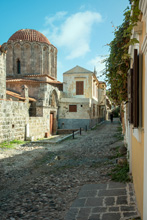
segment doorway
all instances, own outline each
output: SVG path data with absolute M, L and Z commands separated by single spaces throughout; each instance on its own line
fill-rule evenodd
M 54 127 L 53 129 L 54 123 L 54 114 L 52 113 L 50 113 L 50 134 L 53 135 L 53 131 Z

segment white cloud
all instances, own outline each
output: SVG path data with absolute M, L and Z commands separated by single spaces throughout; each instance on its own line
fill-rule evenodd
M 60 11 L 62 12 L 58 12 L 53 16 L 51 17 L 47 17 L 46 15 L 45 20 L 45 25 L 49 25 L 54 26 L 53 23 L 54 22 L 57 20 L 63 19 L 67 13 L 66 11 Z
M 102 77 L 103 78 L 105 78 L 101 76 L 103 72 L 103 71 L 105 68 L 105 62 L 104 64 L 105 57 L 101 56 L 96 56 L 95 58 L 91 59 L 88 63 L 89 66 L 93 67 L 93 70 L 95 67 L 95 71 L 96 69 L 98 79 Z
M 72 59 L 77 58 L 83 56 L 88 52 L 90 51 L 90 39 L 94 23 L 99 23 L 103 20 L 102 19 L 101 15 L 99 13 L 88 11 L 84 11 L 86 12 L 79 12 L 67 17 L 67 12 L 59 12 L 54 15 L 56 16 L 50 17 L 51 18 L 46 17 L 46 24 L 48 27 L 41 33 L 46 33 L 46 35 L 49 39 L 57 48 L 62 47 L 66 50 L 67 54 L 66 58 L 68 59 Z

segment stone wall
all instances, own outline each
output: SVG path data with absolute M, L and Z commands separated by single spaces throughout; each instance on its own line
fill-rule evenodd
M 1 52 L 0 50 L 0 99 L 5 99 L 6 97 L 6 54 Z
M 0 100 L 0 142 L 2 142 L 16 139 L 19 140 L 25 140 L 27 136 L 28 137 L 34 137 L 34 140 L 42 138 L 44 138 L 46 133 L 50 134 L 50 113 L 53 113 L 54 115 L 53 134 L 56 134 L 57 130 L 57 109 L 51 108 L 42 108 L 43 113 L 42 117 L 29 117 L 28 108 L 29 110 L 29 105 L 27 102 L 11 101 Z
M 49 132 L 49 118 L 45 117 L 30 117 L 29 120 L 29 135 L 30 137 L 34 137 L 35 141 L 37 139 L 43 138 L 45 137 L 45 133 L 48 132 Z
M 25 138 L 25 127 L 27 123 L 28 115 L 28 103 L 12 101 L 8 101 L 0 100 L 0 142 L 17 139 L 24 140 Z
M 29 117 L 29 135 L 30 137 L 34 137 L 35 141 L 37 139 L 43 138 L 45 137 L 45 133 L 49 133 L 47 134 L 51 135 L 50 128 L 50 114 L 51 112 L 54 116 L 53 129 L 53 134 L 56 134 L 57 132 L 57 108 L 45 107 L 46 106 L 42 107 L 42 117 Z

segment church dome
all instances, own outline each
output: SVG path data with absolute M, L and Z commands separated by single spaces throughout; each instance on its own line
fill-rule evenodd
M 51 44 L 47 38 L 41 33 L 38 31 L 31 29 L 23 29 L 19 30 L 12 35 L 9 39 L 8 42 L 15 41 L 19 41 L 17 40 L 23 41 L 40 42 L 44 43 Z

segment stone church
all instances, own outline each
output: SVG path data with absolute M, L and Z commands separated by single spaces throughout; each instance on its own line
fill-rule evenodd
M 49 40 L 41 33 L 35 30 L 29 29 L 21 29 L 13 34 L 6 43 L 2 45 L 7 48 L 6 67 L 7 77 L 16 78 L 25 77 L 29 75 L 48 75 L 54 78 L 55 79 L 57 79 L 57 48 L 49 42 Z
M 56 134 L 58 125 L 57 122 L 57 118 L 58 102 L 60 94 L 60 91 L 62 91 L 63 84 L 57 80 L 57 48 L 49 42 L 49 40 L 41 33 L 35 30 L 29 29 L 23 29 L 16 32 L 11 36 L 7 42 L 3 44 L 1 48 L 7 50 L 6 59 L 6 101 L 13 102 L 12 103 L 21 101 L 26 102 L 28 101 L 28 110 L 26 113 L 26 119 L 27 120 L 23 121 L 25 130 L 25 135 L 23 130 L 23 134 L 18 138 L 22 139 L 26 136 L 34 136 L 34 138 L 41 138 L 45 136 L 47 137 L 51 134 Z M 9 133 L 17 133 L 14 129 L 19 127 L 16 124 L 17 120 L 14 121 L 8 130 L 13 130 Z M 4 73 L 2 77 L 4 82 L 5 75 Z M 1 137 L 0 139 L 4 140 L 8 137 L 3 138 Z M 3 83 L 3 88 L 5 88 L 5 83 Z M 13 134 L 13 136 L 18 137 L 16 134 Z M 9 112 L 12 118 L 13 118 L 10 112 Z M 4 61 L 4 55 L 3 58 Z

